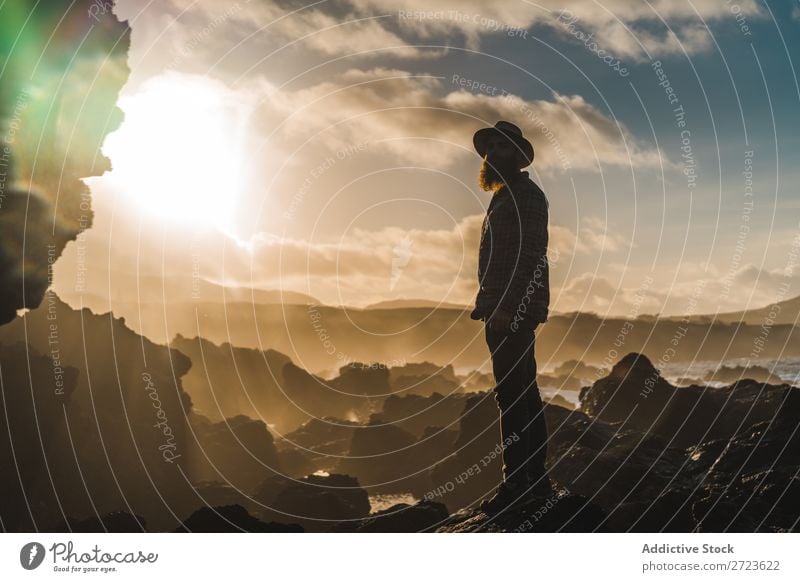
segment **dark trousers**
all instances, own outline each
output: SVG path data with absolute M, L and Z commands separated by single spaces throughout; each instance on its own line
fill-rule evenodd
M 497 332 L 485 326 L 486 341 L 491 353 L 493 369 L 496 383 L 494 394 L 501 413 L 501 433 L 503 445 L 503 469 L 504 481 L 538 481 L 546 475 L 545 465 L 548 434 L 543 409 L 543 405 L 536 380 L 537 369 L 534 357 L 535 331 L 528 328 L 522 328 L 515 332 Z

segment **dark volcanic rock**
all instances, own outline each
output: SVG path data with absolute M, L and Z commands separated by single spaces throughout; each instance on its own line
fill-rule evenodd
M 262 509 L 260 513 L 265 518 L 300 523 L 309 531 L 327 531 L 338 522 L 363 519 L 369 515 L 370 505 L 368 494 L 361 488 L 357 479 L 342 474 L 320 475 L 313 474 L 297 481 L 291 481 L 277 493 L 268 508 Z M 269 496 L 265 494 L 260 498 L 265 499 Z
M 315 462 L 315 456 L 311 453 L 298 449 L 285 449 L 278 452 L 278 460 L 284 474 L 294 478 L 298 478 L 324 468 L 318 466 Z
M 192 498 L 191 487 L 186 478 L 192 459 L 190 448 L 193 441 L 187 417 L 192 407 L 190 397 L 182 390 L 181 377 L 190 369 L 191 361 L 181 353 L 136 334 L 120 319 L 110 314 L 98 315 L 87 309 L 74 310 L 49 290 L 42 305 L 0 328 L 0 342 L 5 343 L 25 338 L 29 351 L 47 354 L 40 377 L 34 377 L 36 394 L 58 396 L 63 402 L 55 404 L 53 416 L 47 415 L 46 426 L 39 422 L 48 457 L 46 463 L 31 456 L 32 468 L 37 474 L 34 482 L 26 487 L 27 497 L 38 500 L 27 517 L 37 522 L 17 528 L 3 517 L 6 528 L 27 531 L 52 527 L 67 516 L 80 520 L 121 510 L 143 517 L 152 531 L 173 530 L 185 514 L 184 500 Z M 58 368 L 64 369 L 63 378 L 75 384 L 67 400 L 55 392 Z M 16 369 L 25 379 L 17 386 L 30 394 L 24 356 L 3 370 Z M 26 436 L 27 427 L 17 426 L 11 428 L 15 444 Z M 41 450 L 36 436 L 28 442 Z
M 415 490 L 414 492 L 419 498 L 443 502 L 452 511 L 477 503 L 485 496 L 491 493 L 502 478 L 502 465 L 500 443 L 499 412 L 491 392 L 471 394 L 465 402 L 459 425 L 459 432 L 452 449 L 452 453 L 431 469 L 429 482 L 423 490 Z
M 252 497 L 253 502 L 260 507 L 259 512 L 270 507 L 274 502 L 276 497 L 285 489 L 300 480 L 280 475 L 276 475 L 265 480 L 256 488 Z
M 446 507 L 442 504 L 423 500 L 413 505 L 403 503 L 395 505 L 385 510 L 372 514 L 367 518 L 361 521 L 347 522 L 338 525 L 332 530 L 339 532 L 377 533 L 405 533 L 428 532 L 433 531 L 445 521 L 449 515 Z
M 361 425 L 356 422 L 329 417 L 318 419 L 312 419 L 306 422 L 294 431 L 287 434 L 278 443 L 278 448 L 283 449 L 298 447 L 320 453 L 331 455 L 343 455 L 348 451 L 353 433 Z
M 53 531 L 67 533 L 139 533 L 147 531 L 145 520 L 140 516 L 135 516 L 125 512 L 113 512 L 107 515 L 79 520 L 70 518 L 58 525 Z
M 193 513 L 175 532 L 180 533 L 190 532 L 199 533 L 238 533 L 243 532 L 266 533 L 299 533 L 303 531 L 302 527 L 293 524 L 289 525 L 272 522 L 267 523 L 259 520 L 249 514 L 246 509 L 238 505 L 217 507 L 204 507 Z
M 443 429 L 439 427 L 428 427 L 418 439 L 400 427 L 383 423 L 374 417 L 372 423 L 355 431 L 348 456 L 340 460 L 337 471 L 358 477 L 360 483 L 371 492 L 382 493 L 403 493 L 425 489 L 429 483 L 428 473 L 433 466 L 449 455 L 457 435 L 456 431 Z
M 196 446 L 200 449 L 194 453 L 196 460 L 191 472 L 192 480 L 224 480 L 239 489 L 250 490 L 268 477 L 280 471 L 278 456 L 272 437 L 264 422 L 239 415 L 219 423 L 197 422 L 193 427 L 196 438 Z
M 754 425 L 728 442 L 701 482 L 700 499 L 693 505 L 692 510 L 700 531 L 797 531 L 800 520 L 800 438 L 799 422 L 800 402 L 800 390 L 796 389 L 789 393 L 772 421 Z
M 783 380 L 763 366 L 753 365 L 751 366 L 722 366 L 716 370 L 707 372 L 703 379 L 705 382 L 737 382 L 743 379 L 749 379 L 761 383 L 775 384 L 778 385 L 783 384 Z
M 544 411 L 549 430 L 548 463 L 550 476 L 573 494 L 584 496 L 605 509 L 622 529 L 632 515 L 624 511 L 624 504 L 657 497 L 676 482 L 682 483 L 681 473 L 688 458 L 686 451 L 668 447 L 663 439 L 589 418 L 584 413 L 546 404 Z M 502 478 L 498 409 L 493 398 L 486 394 L 473 396 L 468 403 L 469 408 L 462 419 L 461 432 L 453 448 L 454 454 L 435 467 L 431 474 L 431 486 L 426 492 L 414 491 L 419 497 L 443 502 L 452 510 L 470 506 L 492 492 Z
M 558 406 L 565 409 L 570 410 L 575 409 L 575 405 L 571 402 L 559 394 L 552 396 L 552 397 L 543 399 L 545 403 L 554 406 Z
M 340 460 L 337 468 L 340 472 L 355 476 L 362 485 L 377 492 L 408 491 L 411 486 L 405 483 L 415 477 L 416 462 L 414 446 L 417 440 L 413 435 L 399 427 L 379 422 L 361 427 L 354 432 L 348 455 Z
M 58 519 L 58 501 L 51 487 L 47 486 L 45 468 L 60 462 L 66 451 L 60 448 L 66 435 L 64 431 L 64 409 L 75 390 L 79 374 L 78 370 L 38 352 L 20 342 L 10 346 L 0 344 L 0 378 L 3 396 L 0 400 L 0 463 L 4 474 L 0 498 L 0 527 L 5 531 L 34 531 Z M 39 503 L 29 504 L 27 499 L 36 498 Z
M 570 411 L 554 406 L 545 406 L 545 412 L 550 433 L 548 448 L 548 463 L 551 476 L 574 493 L 584 495 L 605 509 L 612 517 L 627 518 L 632 515 L 625 510 L 625 504 L 643 500 L 652 500 L 677 480 L 687 458 L 686 451 L 670 447 L 660 438 L 591 419 L 579 411 Z
M 373 417 L 385 423 L 391 423 L 419 436 L 430 426 L 438 426 L 450 429 L 457 429 L 460 418 L 463 413 L 466 401 L 468 397 L 462 394 L 444 396 L 438 393 L 434 393 L 428 396 L 412 394 L 400 396 L 394 395 L 388 397 L 384 400 L 381 412 Z
M 281 455 L 291 452 L 295 455 L 295 459 L 298 463 L 297 470 L 307 466 L 306 470 L 295 473 L 288 471 L 291 476 L 300 476 L 319 471 L 334 471 L 341 457 L 347 456 L 354 433 L 361 425 L 355 422 L 329 417 L 309 420 L 294 431 L 287 434 L 275 443 Z M 302 456 L 302 461 L 298 460 L 297 454 Z
M 581 410 L 590 416 L 611 423 L 625 423 L 624 427 L 647 433 L 656 433 L 674 447 L 687 448 L 710 440 L 731 438 L 740 429 L 761 422 L 769 420 L 792 387 L 786 384 L 777 386 L 762 384 L 752 380 L 743 380 L 723 389 L 695 386 L 680 388 L 673 386 L 661 376 L 659 372 L 644 355 L 631 353 L 621 359 L 613 368 L 609 376 L 598 381 L 581 391 Z
M 491 516 L 477 509 L 465 509 L 453 515 L 435 531 L 454 533 L 481 532 L 510 532 L 521 533 L 544 532 L 596 532 L 606 531 L 605 522 L 605 515 L 601 509 L 584 497 L 571 494 L 563 489 L 546 498 L 534 497 L 507 510 Z
M 182 521 L 199 509 L 206 507 L 213 507 L 233 505 L 240 505 L 252 513 L 258 505 L 247 493 L 228 484 L 217 481 L 202 481 L 191 484 L 191 490 L 173 509 Z
M 437 393 L 449 395 L 463 391 L 460 381 L 456 378 L 453 372 L 452 366 L 448 366 L 444 370 L 427 374 L 410 374 L 398 375 L 392 380 L 391 385 L 392 392 L 397 395 L 409 395 L 413 394 L 426 395 Z
M 118 96 L 128 77 L 127 54 L 130 44 L 130 28 L 119 20 L 109 2 L 99 5 L 93 0 L 80 0 L 66 4 L 55 2 L 28 2 L 2 3 L 3 38 L 0 42 L 0 60 L 3 64 L 0 74 L 0 125 L 3 129 L 2 172 L 0 179 L 0 325 L 13 320 L 19 308 L 33 309 L 39 306 L 53 281 L 53 265 L 61 256 L 66 244 L 93 224 L 92 198 L 84 178 L 101 175 L 112 166 L 101 150 L 107 135 L 120 125 L 123 116 L 116 104 Z M 14 39 L 18 30 L 23 42 Z

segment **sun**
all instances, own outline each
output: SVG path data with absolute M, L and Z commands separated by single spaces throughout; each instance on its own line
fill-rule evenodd
M 224 232 L 231 232 L 238 201 L 245 186 L 247 173 L 249 117 L 252 107 L 235 92 L 218 82 L 202 76 L 168 73 L 148 80 L 136 93 L 120 97 L 119 105 L 125 115 L 124 124 L 105 141 L 104 152 L 111 160 L 113 168 L 109 176 L 114 187 L 147 213 L 169 222 L 195 227 L 212 227 Z

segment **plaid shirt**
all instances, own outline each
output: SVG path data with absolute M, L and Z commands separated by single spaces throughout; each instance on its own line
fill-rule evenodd
M 550 299 L 549 292 L 549 266 L 547 257 L 548 235 L 548 204 L 545 194 L 528 176 L 528 172 L 520 172 L 493 195 L 483 223 L 479 252 L 478 271 L 479 287 L 475 308 L 470 315 L 472 319 L 484 319 L 491 316 L 496 310 L 528 322 L 544 323 L 547 319 Z

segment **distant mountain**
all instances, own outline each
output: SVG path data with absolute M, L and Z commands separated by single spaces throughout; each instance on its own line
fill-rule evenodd
M 747 324 L 754 325 L 760 325 L 770 321 L 774 324 L 784 324 L 797 325 L 800 321 L 800 296 L 782 301 L 776 304 L 769 304 L 761 308 L 742 311 L 723 313 L 716 315 L 717 321 L 728 323 L 738 323 L 742 321 Z M 709 321 L 713 320 L 714 315 L 707 315 Z M 774 308 L 777 304 L 778 309 Z
M 194 282 L 189 278 L 178 278 L 170 280 L 166 285 L 161 277 L 149 276 L 141 276 L 135 284 L 139 287 L 139 299 L 130 300 L 130 289 L 120 284 L 110 296 L 86 292 L 78 293 L 71 289 L 60 289 L 56 291 L 63 300 L 77 308 L 82 304 L 96 313 L 108 312 L 110 303 L 112 311 L 118 311 L 118 306 L 124 306 L 125 310 L 135 309 L 137 305 L 187 305 L 207 303 L 215 303 L 223 304 L 236 303 L 265 305 L 269 304 L 298 305 L 319 305 L 320 301 L 312 296 L 298 292 L 286 290 L 228 286 L 206 281 Z
M 471 306 L 463 305 L 454 303 L 442 302 L 424 299 L 396 299 L 377 302 L 366 306 L 364 309 L 393 309 L 416 308 L 456 309 L 461 310 L 471 309 Z
M 777 303 L 771 303 L 759 308 L 713 314 L 694 314 L 689 319 L 694 323 L 703 323 L 736 324 L 740 323 L 758 326 L 765 324 L 774 325 L 796 325 L 800 323 L 800 295 Z M 678 321 L 684 319 L 684 315 L 661 315 L 657 318 L 663 321 Z M 658 317 L 654 314 L 647 314 L 639 317 L 639 319 L 651 321 Z
M 257 304 L 267 304 L 274 303 L 290 305 L 319 305 L 320 301 L 309 295 L 299 292 L 275 289 L 256 289 L 245 287 L 237 287 L 223 286 L 207 283 L 203 283 L 209 295 L 216 294 L 222 296 L 224 295 L 226 301 L 237 302 L 253 302 Z
M 276 350 L 312 373 L 338 369 L 347 362 L 372 362 L 385 367 L 395 367 L 422 361 L 443 365 L 450 364 L 456 369 L 490 369 L 482 323 L 470 319 L 466 310 L 411 308 L 348 310 L 322 305 L 296 305 L 207 302 L 185 302 L 173 304 L 114 305 L 115 316 L 124 317 L 127 325 L 157 343 L 169 344 L 178 333 L 185 338 L 202 337 L 218 345 L 227 343 L 237 347 Z M 720 361 L 740 358 L 781 359 L 800 356 L 800 326 L 774 324 L 765 339 L 761 323 L 737 325 L 694 318 L 688 326 L 680 320 L 665 318 L 656 320 L 643 318 L 632 321 L 621 318 L 603 318 L 593 314 L 552 315 L 536 332 L 536 355 L 543 367 L 572 359 L 606 369 L 621 350 L 634 350 L 647 355 L 655 361 L 668 358 L 673 363 L 701 360 Z

